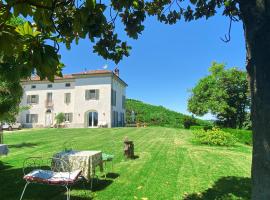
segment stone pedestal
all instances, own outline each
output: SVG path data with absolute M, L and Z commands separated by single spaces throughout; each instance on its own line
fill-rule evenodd
M 124 143 L 124 156 L 128 159 L 133 159 L 134 157 L 134 145 L 133 141 L 125 140 Z

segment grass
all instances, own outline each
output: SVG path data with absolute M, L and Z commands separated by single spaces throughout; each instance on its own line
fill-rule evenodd
M 150 128 L 126 128 L 104 129 L 51 129 L 27 130 L 4 134 L 5 143 L 10 145 L 10 154 L 4 157 L 0 157 L 0 199 L 7 200 L 11 200 L 18 199 L 25 183 L 22 179 L 22 166 L 23 160 L 29 156 L 51 156 L 55 153 L 63 150 L 65 142 L 70 141 L 80 150 L 101 150 L 115 155 L 113 176 L 107 180 L 102 180 L 95 184 L 93 191 L 87 190 L 86 195 L 80 185 L 74 188 L 71 193 L 71 199 L 84 200 L 88 199 L 101 200 L 178 200 L 182 199 L 189 200 L 243 199 L 245 200 L 250 199 L 250 181 L 251 147 L 239 143 L 233 147 L 215 147 L 195 145 L 190 142 L 192 136 L 191 132 L 187 130 L 157 127 Z M 65 199 L 65 192 L 63 188 L 40 185 L 31 185 L 25 194 L 25 199 L 29 200 L 48 199 L 52 200 Z M 135 142 L 135 154 L 139 157 L 134 160 L 123 160 L 123 140 L 126 135 Z

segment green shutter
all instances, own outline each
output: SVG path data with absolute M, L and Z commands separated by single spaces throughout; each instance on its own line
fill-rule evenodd
M 96 100 L 99 100 L 99 89 L 96 89 L 95 93 L 96 91 Z
M 70 122 L 69 120 L 70 124 L 73 120 L 73 113 L 69 113 L 70 115 Z
M 29 95 L 27 95 L 27 104 L 30 104 L 32 102 L 30 100 L 31 96 Z
M 90 96 L 88 95 L 89 93 L 87 89 L 85 92 L 85 100 L 86 100 L 90 99 L 88 97 Z
M 26 123 L 29 123 L 29 114 L 26 114 Z

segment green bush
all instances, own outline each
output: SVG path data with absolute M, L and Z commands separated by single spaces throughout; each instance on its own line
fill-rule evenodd
M 234 136 L 237 140 L 239 142 L 243 144 L 250 145 L 252 145 L 252 131 L 248 130 L 236 129 L 225 128 L 223 129 L 222 130 Z
M 213 126 L 211 125 L 207 125 L 203 126 L 203 128 L 204 131 L 212 130 L 213 128 Z
M 61 112 L 57 114 L 55 118 L 56 120 L 57 125 L 59 125 L 65 121 L 65 117 L 64 113 Z
M 201 130 L 197 130 L 193 132 L 195 141 L 200 143 L 201 144 L 213 145 L 222 146 L 233 146 L 236 142 L 236 138 L 231 134 L 223 131 L 217 128 L 213 128 L 212 130 L 206 130 L 208 131 Z
M 183 120 L 183 124 L 185 129 L 189 129 L 192 125 L 196 125 L 197 123 L 196 124 L 196 119 L 192 117 L 186 116 L 185 116 Z
M 189 129 L 194 130 L 203 130 L 204 128 L 204 126 L 200 125 L 194 125 L 189 127 L 191 128 Z

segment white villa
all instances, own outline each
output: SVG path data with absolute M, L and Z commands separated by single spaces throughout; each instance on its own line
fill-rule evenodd
M 119 70 L 112 71 L 108 70 L 93 70 L 80 73 L 68 75 L 64 75 L 63 77 L 56 77 L 53 83 L 46 80 L 41 80 L 37 75 L 28 80 L 21 81 L 24 91 L 23 97 L 21 102 L 21 106 L 25 106 L 29 105 L 31 108 L 20 113 L 18 120 L 24 127 L 52 127 L 55 123 L 55 116 L 61 112 L 65 114 L 65 123 L 67 127 L 113 127 L 124 126 L 125 120 L 125 97 L 127 84 L 119 77 Z

